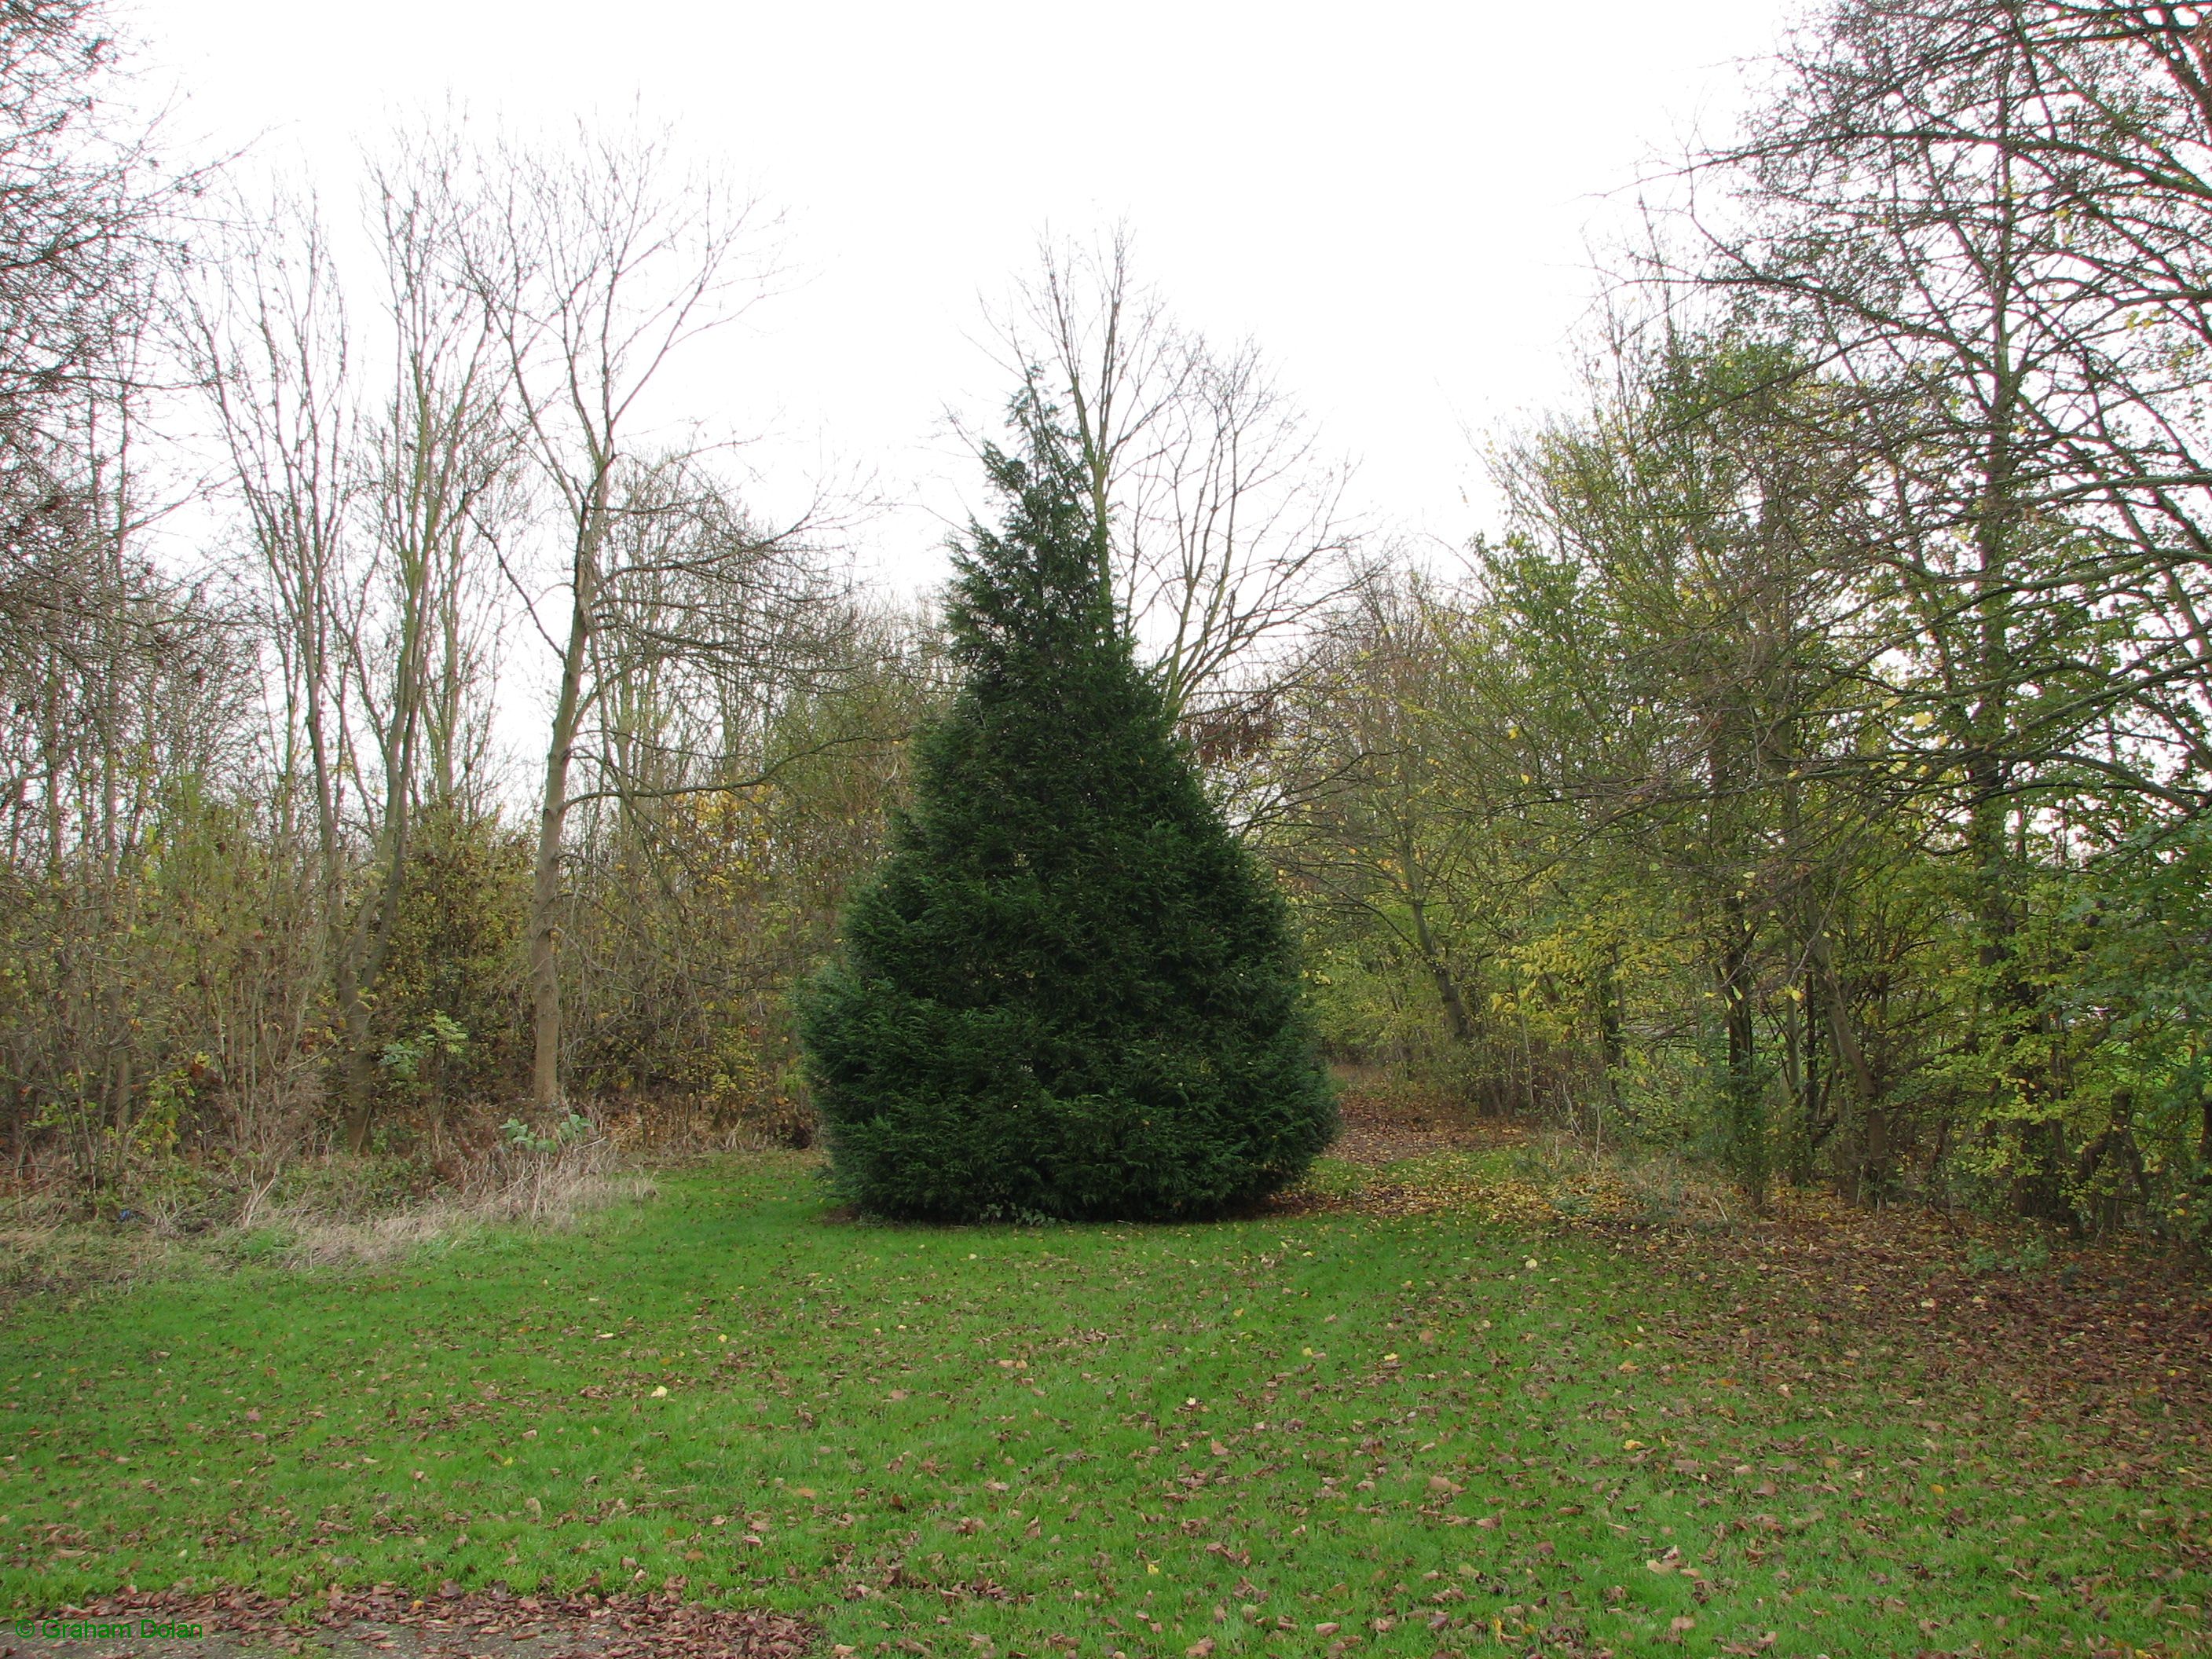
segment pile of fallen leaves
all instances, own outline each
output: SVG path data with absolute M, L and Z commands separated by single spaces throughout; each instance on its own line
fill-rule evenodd
M 1495 1150 L 1534 1146 L 1539 1134 L 1527 1125 L 1500 1118 L 1470 1120 L 1465 1114 L 1428 1101 L 1409 1103 L 1385 1093 L 1354 1088 L 1345 1091 L 1340 1099 L 1340 1126 L 1338 1139 L 1328 1150 L 1331 1157 L 1361 1166 L 1379 1167 L 1411 1158 L 1474 1149 Z
M 1398 1217 L 1469 1212 L 1497 1224 L 1527 1227 L 1583 1223 L 1622 1224 L 1643 1218 L 1650 1206 L 1646 1195 L 1636 1190 L 1616 1164 L 1573 1150 L 1524 1125 L 1504 1120 L 1466 1120 L 1424 1103 L 1410 1104 L 1387 1093 L 1352 1088 L 1341 1098 L 1342 1128 L 1329 1156 L 1374 1174 L 1351 1182 L 1311 1180 L 1284 1194 L 1274 1207 L 1299 1212 L 1345 1212 Z
M 264 1642 L 291 1653 L 306 1653 L 319 1632 L 347 1638 L 374 1650 L 446 1659 L 483 1654 L 493 1644 L 532 1642 L 536 1659 L 798 1659 L 816 1640 L 814 1629 L 794 1617 L 755 1610 L 711 1608 L 685 1602 L 677 1592 L 532 1596 L 500 1589 L 466 1590 L 449 1581 L 434 1597 L 419 1597 L 390 1583 L 286 1600 L 237 1589 L 200 1594 L 131 1590 L 44 1616 L 67 1620 L 191 1624 L 210 1638 Z M 16 1650 L 0 1644 L 0 1659 Z
M 1370 1213 L 1416 1216 L 1452 1211 L 1474 1212 L 1498 1225 L 1534 1226 L 1631 1221 L 1642 1213 L 1639 1198 L 1615 1171 L 1596 1164 L 1585 1168 L 1553 1168 L 1535 1177 L 1498 1173 L 1488 1161 L 1467 1152 L 1443 1152 L 1392 1166 L 1387 1177 L 1371 1184 L 1357 1195 L 1358 1208 Z
M 1529 1228 L 1599 1222 L 1632 1223 L 1642 1212 L 1639 1201 L 1625 1183 L 1603 1171 L 1549 1176 L 1541 1181 L 1502 1173 L 1473 1156 L 1447 1152 L 1391 1166 L 1387 1176 L 1350 1185 L 1312 1182 L 1284 1193 L 1268 1206 L 1271 1213 L 1309 1214 L 1334 1212 L 1401 1217 L 1451 1212 L 1474 1214 L 1496 1224 Z

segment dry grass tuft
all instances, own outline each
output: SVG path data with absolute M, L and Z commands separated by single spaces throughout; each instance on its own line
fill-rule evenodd
M 79 1285 L 137 1277 L 157 1267 L 174 1249 L 167 1241 L 118 1234 L 114 1230 L 82 1224 L 40 1220 L 0 1228 L 0 1302 L 28 1294 L 69 1291 Z
M 649 1177 L 618 1168 L 612 1144 L 602 1138 L 541 1152 L 503 1150 L 472 1170 L 459 1184 L 393 1213 L 354 1220 L 306 1211 L 273 1212 L 267 1219 L 291 1238 L 283 1257 L 291 1265 L 305 1267 L 386 1263 L 425 1243 L 455 1242 L 486 1226 L 504 1224 L 566 1230 L 584 1216 L 623 1203 L 649 1200 L 657 1191 Z
M 240 1177 L 227 1188 L 210 1183 L 141 1197 L 117 1217 L 86 1220 L 41 1192 L 25 1194 L 0 1212 L 0 1304 L 20 1297 L 123 1285 L 191 1268 L 217 1269 L 245 1263 L 305 1267 L 384 1265 L 424 1244 L 453 1243 L 499 1224 L 564 1230 L 588 1214 L 655 1196 L 653 1181 L 624 1167 L 613 1141 L 597 1133 L 550 1147 L 505 1145 L 479 1155 L 431 1192 L 411 1188 L 392 1164 L 334 1154 L 296 1163 L 258 1179 Z

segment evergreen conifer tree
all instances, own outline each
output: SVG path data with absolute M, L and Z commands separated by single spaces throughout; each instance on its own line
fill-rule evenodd
M 988 471 L 1008 506 L 1000 531 L 973 526 L 959 555 L 950 625 L 964 683 L 951 711 L 921 738 L 915 804 L 896 820 L 886 865 L 844 917 L 842 954 L 811 987 L 801 1008 L 806 1066 L 841 1194 L 870 1212 L 912 1219 L 1146 1218 L 1212 1214 L 1293 1182 L 1335 1133 L 1334 1100 L 1315 1056 L 1282 900 L 1204 797 L 1164 704 L 1115 618 L 1102 526 L 1093 523 L 1066 440 L 1047 412 L 1028 400 L 1015 408 L 1022 453 L 986 450 Z

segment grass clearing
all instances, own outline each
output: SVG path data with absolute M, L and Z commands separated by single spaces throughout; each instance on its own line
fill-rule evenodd
M 805 1614 L 839 1649 L 951 1655 L 1530 1652 L 1638 1653 L 2203 1652 L 2209 1455 L 2194 1414 L 2103 1422 L 2024 1406 L 2000 1382 L 1924 1365 L 1910 1332 L 1832 1311 L 1808 1338 L 1803 1295 L 1756 1263 L 1585 1234 L 1538 1235 L 1451 1209 L 1391 1216 L 1323 1208 L 1210 1226 L 911 1230 L 833 1219 L 804 1158 L 750 1155 L 659 1177 L 659 1194 L 556 1231 L 495 1228 L 421 1246 L 392 1267 L 305 1272 L 258 1265 L 15 1305 L 0 1325 L 0 1577 L 19 1616 L 120 1589 L 227 1583 L 288 1595 L 342 1584 L 655 1589 Z

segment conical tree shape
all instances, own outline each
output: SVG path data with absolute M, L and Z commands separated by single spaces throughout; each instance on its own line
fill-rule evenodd
M 1292 1182 L 1334 1134 L 1337 1114 L 1306 1023 L 1282 901 L 1202 795 L 1159 695 L 1136 665 L 1103 582 L 1100 543 L 1058 433 L 1031 407 L 1018 411 L 1027 455 L 987 454 L 993 481 L 1010 501 L 1002 530 L 974 529 L 961 552 L 951 622 L 964 684 L 951 711 L 921 740 L 915 802 L 896 823 L 886 865 L 844 917 L 842 955 L 811 986 L 801 1009 L 807 1067 L 842 1195 L 881 1216 L 927 1219 L 1136 1218 L 1206 1216 Z

